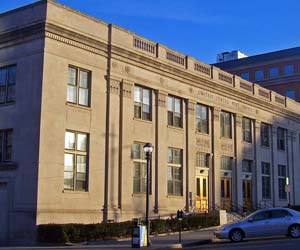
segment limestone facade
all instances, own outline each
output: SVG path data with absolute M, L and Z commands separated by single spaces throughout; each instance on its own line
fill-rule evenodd
M 122 221 L 145 215 L 144 173 L 145 162 L 140 151 L 145 142 L 151 142 L 155 149 L 152 154 L 150 209 L 151 216 L 171 214 L 180 209 L 191 211 L 205 211 L 210 209 L 240 207 L 257 208 L 265 206 L 285 206 L 289 203 L 299 206 L 300 198 L 295 192 L 300 189 L 300 150 L 299 145 L 300 123 L 300 104 L 290 99 L 214 67 L 155 43 L 114 25 L 108 24 L 50 0 L 45 0 L 0 15 L 0 71 L 10 66 L 16 66 L 15 97 L 13 101 L 2 103 L 0 107 L 0 132 L 12 131 L 12 155 L 7 162 L 0 158 L 0 194 L 5 202 L 0 204 L 5 215 L 0 218 L 0 224 L 5 224 L 0 241 L 35 240 L 35 225 L 51 223 L 99 223 L 103 221 Z M 288 177 L 290 193 L 283 192 Z M 8 148 L 7 140 L 0 139 L 4 148 Z M 9 87 L 8 73 L 4 86 Z M 3 148 L 0 153 L 8 153 Z

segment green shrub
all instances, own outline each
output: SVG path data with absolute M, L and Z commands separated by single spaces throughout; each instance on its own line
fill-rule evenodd
M 105 223 L 93 224 L 56 224 L 38 225 L 38 237 L 40 242 L 62 243 L 71 242 L 78 242 L 113 239 L 125 237 L 131 237 L 132 231 L 132 224 L 131 220 L 126 222 L 116 223 L 111 223 L 103 224 Z M 183 230 L 189 230 L 218 225 L 219 223 L 219 218 L 218 214 L 209 213 L 211 214 L 203 214 L 189 215 L 183 218 L 182 222 L 181 222 Z M 153 219 L 150 223 L 151 234 L 158 234 L 163 233 L 176 232 L 179 230 L 180 222 L 175 218 L 170 218 L 165 220 L 159 219 Z

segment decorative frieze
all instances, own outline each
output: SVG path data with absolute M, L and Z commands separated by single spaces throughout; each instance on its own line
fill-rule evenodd
M 126 82 L 125 83 L 123 79 L 122 86 L 122 93 L 123 97 L 130 98 L 131 98 L 132 94 L 132 88 L 133 84 Z
M 165 108 L 166 106 L 166 102 L 167 94 L 165 93 L 161 93 L 163 92 L 158 91 L 157 96 L 157 106 Z
M 220 146 L 220 150 L 222 155 L 233 155 L 233 143 L 228 141 L 229 142 L 225 141 L 222 141 Z
M 110 84 L 109 88 L 110 94 L 117 95 L 121 94 L 120 93 L 120 81 L 115 79 L 110 79 Z

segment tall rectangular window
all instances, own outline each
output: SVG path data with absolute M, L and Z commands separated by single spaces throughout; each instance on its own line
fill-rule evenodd
M 262 173 L 262 198 L 265 199 L 271 199 L 271 178 L 270 167 L 270 163 L 262 162 L 261 167 L 262 165 L 262 170 L 261 175 Z
M 280 150 L 285 150 L 285 130 L 282 128 L 278 127 L 277 130 L 277 148 Z
M 294 65 L 292 64 L 288 64 L 284 66 L 284 75 L 290 75 L 294 74 Z
M 285 199 L 287 198 L 287 194 L 285 189 L 286 183 L 286 179 L 287 175 L 286 170 L 286 166 L 284 165 L 278 165 L 278 187 L 279 195 L 279 199 Z
M 221 158 L 221 170 L 231 171 L 232 169 L 232 164 L 233 162 L 231 157 L 223 156 Z
M 249 73 L 250 72 L 244 72 L 240 74 L 241 78 L 242 78 L 249 81 L 250 78 Z
M 88 134 L 86 133 L 71 131 L 65 131 L 65 143 L 64 166 L 64 190 L 83 191 L 87 191 L 88 169 Z
M 252 141 L 252 124 L 251 119 L 243 117 L 242 120 L 242 125 L 243 137 L 243 141 L 251 143 Z
M 182 100 L 179 98 L 174 97 L 172 96 L 168 96 L 168 125 L 170 125 L 176 127 L 182 127 Z
M 12 140 L 13 130 L 11 129 L 7 129 L 5 130 L 0 130 L 0 163 L 4 162 L 8 162 L 12 161 Z
M 269 76 L 270 78 L 274 78 L 279 76 L 279 67 L 273 67 L 269 69 Z
M 146 186 L 147 172 L 147 168 L 144 150 L 143 149 L 144 144 L 142 143 L 135 142 L 133 145 L 133 158 L 134 168 L 133 187 L 133 193 L 146 193 Z
M 197 152 L 196 157 L 196 166 L 199 167 L 203 167 L 208 168 L 209 166 L 209 154 Z
M 223 111 L 221 112 L 220 113 L 220 118 L 221 136 L 227 138 L 232 138 L 232 130 L 231 113 Z
M 247 173 L 252 173 L 252 160 L 243 160 L 242 163 L 242 172 Z
M 0 68 L 0 104 L 4 104 L 13 103 L 15 100 L 15 95 L 16 75 L 16 67 L 14 64 L 13 66 L 9 66 Z
M 296 91 L 294 90 L 286 90 L 285 93 L 286 96 L 294 100 L 296 99 Z
M 261 135 L 261 146 L 270 147 L 270 125 L 265 123 L 261 123 L 261 131 L 260 129 L 261 133 L 260 133 Z
M 67 102 L 68 102 L 84 106 L 90 106 L 90 92 L 91 72 L 89 71 L 70 66 L 68 69 L 68 79 L 67 98 Z
M 183 194 L 182 186 L 183 188 L 182 179 L 182 149 L 168 148 L 168 168 L 167 172 L 168 176 L 168 195 L 180 196 L 184 195 Z
M 209 124 L 208 115 L 208 107 L 204 105 L 198 104 L 196 106 L 196 127 L 197 131 L 208 134 L 209 129 L 208 128 Z
M 150 121 L 152 119 L 151 114 L 152 110 L 151 109 L 151 102 L 152 104 L 151 98 L 152 100 L 151 90 L 143 87 L 137 86 L 135 86 L 134 89 L 134 117 L 137 118 Z
M 263 80 L 264 78 L 264 71 L 262 70 L 258 70 L 257 71 L 256 70 L 254 74 L 255 78 L 256 82 L 258 80 Z

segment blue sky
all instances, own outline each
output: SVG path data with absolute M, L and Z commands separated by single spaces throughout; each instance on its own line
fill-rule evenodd
M 298 18 L 300 11 L 300 1 L 294 0 L 281 1 L 277 0 L 270 1 L 256 0 L 247 1 L 239 0 L 217 0 L 213 1 L 195 0 L 56 0 L 61 3 L 110 23 L 113 23 L 151 40 L 165 45 L 184 54 L 192 56 L 206 63 L 213 63 L 216 59 L 216 54 L 226 51 L 237 49 L 249 55 L 258 54 L 293 47 L 300 46 L 300 31 Z M 0 13 L 34 2 L 34 0 L 0 0 Z

